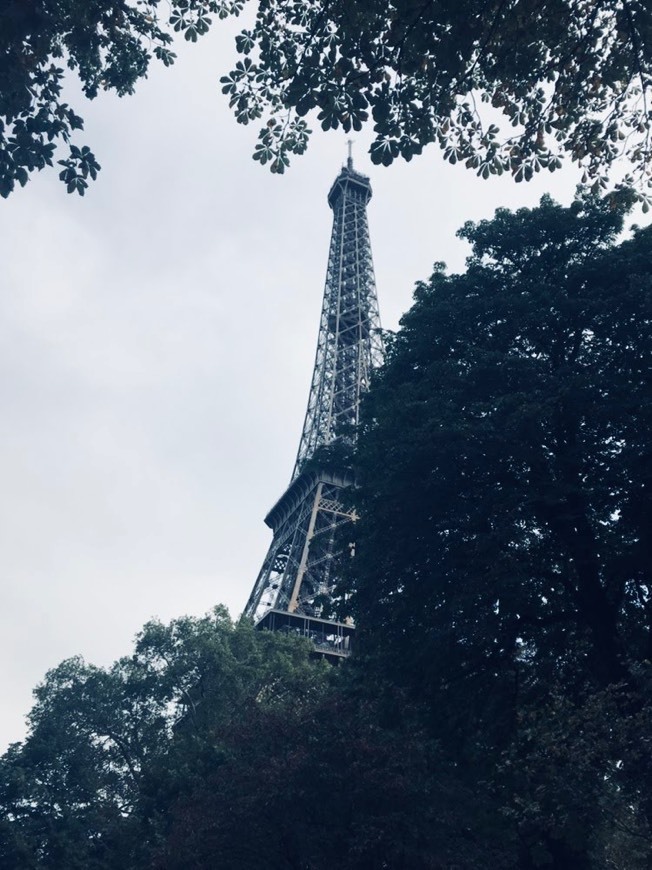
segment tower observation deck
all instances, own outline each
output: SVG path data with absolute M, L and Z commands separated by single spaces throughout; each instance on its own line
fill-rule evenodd
M 356 520 L 356 513 L 342 493 L 355 482 L 352 471 L 341 458 L 357 439 L 361 395 L 368 389 L 372 370 L 382 362 L 383 349 L 366 210 L 372 194 L 369 178 L 355 171 L 350 156 L 329 191 L 328 202 L 334 215 L 314 368 L 306 414 L 293 473 L 288 488 L 264 519 L 273 532 L 273 539 L 247 603 L 244 614 L 252 618 L 258 627 L 299 633 L 310 638 L 319 652 L 335 659 L 350 654 L 354 627 L 349 621 L 340 622 L 331 618 L 342 526 Z

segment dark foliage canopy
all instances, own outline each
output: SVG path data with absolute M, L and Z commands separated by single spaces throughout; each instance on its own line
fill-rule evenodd
M 565 209 L 545 197 L 536 210 L 498 211 L 492 221 L 466 225 L 459 234 L 474 246 L 465 274 L 448 276 L 438 267 L 429 283 L 417 286 L 415 305 L 403 319 L 386 367 L 370 397 L 359 459 L 363 473 L 361 536 L 357 564 L 356 615 L 384 641 L 390 636 L 411 646 L 409 655 L 432 661 L 457 650 L 466 676 L 491 661 L 529 670 L 531 662 L 556 674 L 581 670 L 601 684 L 619 679 L 627 662 L 652 658 L 650 540 L 646 526 L 651 510 L 650 423 L 652 230 L 638 230 L 632 239 L 615 245 L 623 214 L 613 203 L 586 198 Z
M 320 696 L 325 684 L 325 672 L 309 660 L 306 645 L 290 637 L 256 634 L 247 622 L 234 627 L 224 610 L 200 619 L 182 618 L 167 625 L 148 623 L 137 639 L 134 654 L 103 670 L 78 659 L 67 660 L 48 673 L 36 692 L 26 743 L 14 745 L 0 761 L 0 866 L 17 870 L 44 868 L 51 870 L 103 870 L 149 866 L 167 831 L 166 811 L 184 793 L 227 761 L 230 749 L 222 736 L 237 727 L 251 704 L 270 714 L 291 704 L 296 711 Z
M 616 244 L 626 204 L 583 198 L 566 210 L 545 197 L 536 210 L 498 211 L 492 221 L 465 225 L 459 234 L 473 245 L 465 274 L 447 276 L 442 265 L 415 292 L 415 302 L 393 342 L 388 361 L 366 403 L 366 421 L 359 445 L 360 514 L 352 585 L 346 589 L 367 650 L 390 678 L 427 706 L 433 731 L 459 760 L 460 769 L 484 770 L 510 792 L 523 831 L 537 817 L 532 843 L 561 866 L 590 866 L 587 841 L 602 812 L 615 812 L 618 795 L 631 795 L 629 827 L 649 839 L 651 768 L 640 758 L 641 735 L 650 733 L 649 663 L 652 658 L 652 585 L 649 519 L 652 514 L 652 456 L 649 434 L 652 423 L 652 230 L 637 230 L 631 239 Z
M 367 122 L 373 123 L 372 161 L 386 165 L 399 156 L 409 160 L 430 143 L 437 143 L 450 163 L 462 162 L 483 177 L 507 172 L 520 181 L 543 169 L 554 172 L 566 158 L 584 168 L 586 179 L 598 187 L 607 186 L 611 165 L 623 157 L 630 172 L 624 183 L 634 185 L 646 202 L 651 164 L 652 10 L 646 0 L 411 0 L 260 0 L 251 23 L 236 39 L 243 58 L 221 82 L 239 123 L 264 120 L 253 158 L 283 173 L 291 155 L 304 152 L 310 132 L 305 117 L 313 113 L 323 129 L 359 130 Z M 130 94 L 154 58 L 169 66 L 176 58 L 170 47 L 174 33 L 194 42 L 218 19 L 243 12 L 248 0 L 65 0 L 7 0 L 0 10 L 0 194 L 7 197 L 17 182 L 24 185 L 31 171 L 52 165 L 58 141 L 71 144 L 60 173 L 69 190 L 82 194 L 100 167 L 90 149 L 72 143 L 73 132 L 82 128 L 82 119 L 61 97 L 66 67 L 78 76 L 86 96 L 93 99 L 101 89 Z
M 218 865 L 233 869 L 326 870 L 335 864 L 345 870 L 387 866 L 443 870 L 462 855 L 470 867 L 487 855 L 486 841 L 494 820 L 487 795 L 458 782 L 401 692 L 369 693 L 363 675 L 341 672 L 310 658 L 308 645 L 299 639 L 255 631 L 247 621 L 233 626 L 220 610 L 210 617 L 148 624 L 138 638 L 134 654 L 105 670 L 72 658 L 51 671 L 37 689 L 26 743 L 14 745 L 0 760 L 0 866 L 17 870 L 212 870 Z M 490 849 L 495 867 L 508 869 L 509 838 Z M 459 832 L 470 817 L 476 821 L 473 837 Z

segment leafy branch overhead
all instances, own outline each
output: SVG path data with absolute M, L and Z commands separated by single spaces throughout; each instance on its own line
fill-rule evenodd
M 408 160 L 435 141 L 450 163 L 463 162 L 483 177 L 508 172 L 519 182 L 542 170 L 556 171 L 567 158 L 584 168 L 586 179 L 606 188 L 610 167 L 623 156 L 632 168 L 627 180 L 643 190 L 650 187 L 651 146 L 652 10 L 645 0 L 511 0 L 429 0 L 380 0 L 313 2 L 302 0 L 262 0 L 253 29 L 242 33 L 237 47 L 246 57 L 222 83 L 241 122 L 269 116 L 256 156 L 287 163 L 287 155 L 305 150 L 305 129 L 299 120 L 314 110 L 323 129 L 359 130 L 370 119 L 376 136 L 370 152 L 373 162 L 388 165 L 399 155 Z
M 67 158 L 58 161 L 61 179 L 69 191 L 84 194 L 90 180 L 95 178 L 100 167 L 90 148 L 72 144 L 73 134 L 83 128 L 83 120 L 64 99 L 63 87 L 66 68 L 77 74 L 86 97 L 93 100 L 101 90 L 113 91 L 120 96 L 133 93 L 137 81 L 146 76 L 153 58 L 170 67 L 176 58 L 170 47 L 175 31 L 193 42 L 208 31 L 214 17 L 223 18 L 241 13 L 245 0 L 176 0 L 163 4 L 158 0 L 68 0 L 64 3 L 47 0 L 5 0 L 0 9 L 0 195 L 7 197 L 18 184 L 25 186 L 31 172 L 53 165 L 57 146 L 63 143 L 69 147 Z
M 567 159 L 583 168 L 585 181 L 599 188 L 633 184 L 644 203 L 652 188 L 650 127 L 652 119 L 652 9 L 646 0 L 399 0 L 259 0 L 251 23 L 235 40 L 242 59 L 220 82 L 239 123 L 263 120 L 254 158 L 275 172 L 284 172 L 291 155 L 304 153 L 310 133 L 305 117 L 313 113 L 323 129 L 360 130 L 365 123 L 373 123 L 372 161 L 386 166 L 399 156 L 408 160 L 436 142 L 450 163 L 462 162 L 483 178 L 508 172 L 519 182 L 544 169 L 555 171 Z M 176 32 L 193 42 L 208 31 L 214 19 L 241 14 L 248 0 L 125 0 L 73 0 L 63 5 L 42 0 L 9 0 L 0 14 L 0 120 L 0 193 L 6 196 L 17 182 L 25 184 L 28 172 L 52 163 L 56 140 L 67 142 L 83 120 L 60 98 L 64 65 L 78 73 L 87 97 L 95 98 L 100 88 L 130 94 L 154 57 L 169 66 L 176 57 L 169 47 Z M 92 165 L 72 155 L 64 165 L 64 181 L 87 180 Z M 611 170 L 622 159 L 629 173 L 616 184 Z

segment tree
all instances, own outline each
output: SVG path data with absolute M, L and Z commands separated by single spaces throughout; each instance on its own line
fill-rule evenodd
M 552 2 L 487 0 L 416 2 L 412 0 L 382 0 L 314 2 L 299 0 L 266 0 L 260 3 L 254 28 L 242 32 L 237 45 L 246 57 L 223 82 L 240 122 L 266 116 L 254 159 L 271 163 L 272 171 L 283 171 L 290 154 L 305 150 L 307 131 L 303 117 L 315 109 L 323 129 L 359 130 L 371 116 L 376 136 L 370 152 L 373 161 L 387 165 L 400 155 L 409 160 L 431 142 L 438 143 L 450 163 L 463 162 L 482 177 L 509 172 L 519 181 L 544 168 L 554 172 L 566 156 L 584 168 L 586 178 L 605 185 L 609 169 L 618 156 L 626 156 L 640 185 L 650 180 L 650 96 L 652 61 L 652 9 L 642 0 L 556 0 Z
M 422 870 L 482 866 L 485 860 L 504 870 L 512 868 L 516 843 L 488 788 L 464 782 L 419 721 L 418 710 L 401 689 L 369 681 L 365 668 L 337 669 L 309 657 L 310 647 L 300 639 L 256 630 L 245 620 L 233 626 L 222 611 L 206 618 L 148 624 L 138 638 L 133 656 L 122 658 L 109 669 L 94 668 L 75 658 L 50 671 L 37 691 L 27 739 L 0 758 L 0 863 L 15 870 L 155 870 L 225 867 L 241 870 L 260 867 L 326 870 L 336 864 L 346 870 L 402 866 Z
M 171 0 L 162 16 L 159 0 L 73 0 L 61 4 L 50 0 L 7 0 L 0 11 L 0 195 L 7 197 L 18 183 L 25 186 L 30 172 L 52 166 L 57 145 L 60 141 L 70 146 L 68 156 L 57 162 L 63 167 L 59 175 L 69 191 L 83 195 L 90 179 L 94 180 L 100 167 L 89 146 L 80 147 L 70 141 L 74 131 L 83 129 L 83 120 L 63 99 L 62 91 L 66 67 L 76 73 L 86 97 L 93 100 L 101 90 L 113 90 L 120 96 L 132 93 L 137 82 L 146 75 L 152 58 L 170 66 L 176 57 L 169 47 L 173 32 L 182 33 L 186 39 L 194 42 L 209 29 L 213 15 L 223 18 L 241 11 L 246 0 Z
M 641 733 L 650 733 L 647 680 L 652 650 L 652 580 L 647 519 L 651 514 L 650 290 L 652 286 L 652 231 L 638 229 L 630 240 L 615 244 L 627 204 L 582 198 L 566 210 L 545 197 L 536 210 L 497 211 L 494 220 L 465 225 L 459 234 L 473 245 L 465 274 L 449 276 L 438 266 L 429 283 L 418 285 L 414 303 L 393 343 L 386 366 L 368 397 L 358 459 L 361 480 L 356 552 L 347 594 L 366 649 L 385 674 L 425 704 L 430 727 L 465 772 L 494 781 L 524 830 L 533 823 L 523 806 L 534 813 L 538 827 L 527 841 L 557 866 L 592 866 L 588 855 L 605 823 L 604 807 L 636 815 L 632 838 L 651 836 L 650 768 L 638 755 L 626 721 L 637 716 Z M 546 747 L 556 746 L 557 758 L 580 759 L 591 741 L 572 734 L 579 724 L 600 737 L 576 780 Z M 561 781 L 570 792 L 563 809 L 575 825 L 560 824 Z
M 330 689 L 316 702 L 281 708 L 257 705 L 222 735 L 228 759 L 178 796 L 165 810 L 170 830 L 154 864 L 157 870 L 182 870 L 186 867 L 209 870 L 219 864 L 237 870 L 254 870 L 263 864 L 271 870 L 327 870 L 335 865 L 345 870 L 405 867 L 414 870 L 444 870 L 453 866 L 481 867 L 488 859 L 495 868 L 512 868 L 515 844 L 486 788 L 468 788 L 426 733 L 402 691 L 367 684 L 366 673 L 342 668 Z
M 0 762 L 0 813 L 10 855 L 21 844 L 20 857 L 6 858 L 6 865 L 17 868 L 100 868 L 126 860 L 135 844 L 131 822 L 138 796 L 140 774 L 146 755 L 160 750 L 165 741 L 162 703 L 156 711 L 143 695 L 142 677 L 125 660 L 108 671 L 90 666 L 77 658 L 65 661 L 47 674 L 45 682 L 35 690 L 36 702 L 30 716 L 30 734 L 24 745 L 14 744 Z
M 632 172 L 622 183 L 635 185 L 645 203 L 649 198 L 651 153 L 652 11 L 644 0 L 488 0 L 416 2 L 412 0 L 329 0 L 260 0 L 252 27 L 245 28 L 235 41 L 243 58 L 221 82 L 239 123 L 264 119 L 253 158 L 283 173 L 291 155 L 304 153 L 310 133 L 305 116 L 314 112 L 323 129 L 358 130 L 371 119 L 376 136 L 370 152 L 373 162 L 388 165 L 399 155 L 408 160 L 435 141 L 451 163 L 463 162 L 482 177 L 509 172 L 518 182 L 543 169 L 555 171 L 566 157 L 584 168 L 586 179 L 599 187 L 607 185 L 610 169 L 622 156 Z M 6 197 L 17 182 L 25 184 L 29 172 L 52 164 L 56 141 L 67 141 L 83 121 L 61 98 L 62 62 L 79 74 L 85 94 L 93 99 L 102 88 L 130 94 L 154 57 L 169 66 L 175 58 L 169 47 L 174 32 L 193 42 L 210 28 L 213 16 L 239 15 L 247 0 L 172 0 L 164 14 L 159 0 L 88 0 L 57 4 L 43 0 L 9 0 L 0 14 L 0 119 L 4 119 L 0 142 L 0 193 Z M 90 149 L 73 146 L 60 174 L 70 191 L 82 193 L 99 168 Z
M 421 633 L 426 645 L 477 639 L 473 652 L 500 661 L 546 660 L 557 671 L 562 668 L 556 627 L 563 626 L 567 657 L 579 656 L 599 684 L 619 680 L 629 659 L 642 661 L 652 653 L 649 559 L 644 519 L 649 508 L 649 288 L 652 275 L 652 232 L 638 229 L 632 240 L 613 244 L 622 224 L 622 210 L 605 201 L 579 200 L 566 210 L 545 197 L 536 210 L 498 211 L 493 221 L 465 225 L 460 234 L 474 245 L 466 274 L 448 276 L 438 267 L 429 283 L 417 286 L 415 306 L 403 319 L 386 367 L 370 397 L 359 460 L 363 471 L 361 532 L 354 606 L 380 639 L 411 643 L 411 629 Z M 427 627 L 443 620 L 458 636 L 430 635 Z M 416 644 L 410 654 L 430 658 L 431 651 Z
M 194 783 L 226 762 L 227 752 L 221 735 L 241 721 L 244 711 L 257 705 L 282 707 L 319 694 L 326 672 L 309 659 L 309 645 L 293 638 L 255 632 L 246 621 L 233 625 L 222 608 L 201 619 L 181 618 L 166 626 L 153 621 L 138 636 L 134 655 L 119 660 L 109 669 L 100 669 L 73 658 L 49 672 L 35 692 L 36 703 L 29 717 L 30 731 L 24 744 L 15 744 L 0 760 L 0 857 L 3 865 L 18 870 L 106 870 L 117 867 L 146 867 L 168 825 L 161 811 L 172 797 L 192 788 Z

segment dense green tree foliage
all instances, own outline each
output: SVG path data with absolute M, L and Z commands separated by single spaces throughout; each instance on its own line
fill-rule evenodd
M 369 691 L 365 672 L 335 670 L 309 658 L 307 645 L 295 639 L 255 633 L 246 622 L 233 627 L 220 618 L 147 625 L 131 658 L 122 659 L 106 672 L 72 659 L 50 672 L 38 691 L 27 741 L 8 750 L 0 769 L 0 860 L 11 870 L 64 870 L 68 868 L 186 870 L 212 870 L 216 866 L 247 870 L 261 867 L 325 870 L 335 864 L 347 870 L 381 867 L 443 870 L 461 861 L 463 866 L 481 866 L 489 854 L 494 867 L 508 869 L 513 848 L 508 828 L 497 816 L 487 789 L 464 785 L 421 725 L 418 711 L 399 690 Z
M 261 867 L 324 870 L 335 865 L 346 870 L 364 870 L 371 867 L 402 867 L 427 870 L 451 867 L 463 855 L 468 866 L 480 865 L 489 852 L 496 867 L 508 867 L 504 842 L 490 843 L 488 797 L 463 787 L 418 723 L 418 718 L 399 692 L 379 700 L 362 685 L 353 693 L 346 674 L 320 702 L 293 710 L 278 709 L 275 714 L 258 708 L 249 711 L 244 721 L 224 735 L 230 759 L 174 801 L 166 811 L 168 835 L 154 865 L 161 870 L 182 870 L 188 866 L 211 870 L 219 858 L 224 866 L 249 870 Z M 463 831 L 471 817 L 476 823 L 471 837 Z
M 20 870 L 39 867 L 60 870 L 149 866 L 151 855 L 167 831 L 164 811 L 176 796 L 203 781 L 229 757 L 223 734 L 236 729 L 250 706 L 275 716 L 285 709 L 294 709 L 319 697 L 325 686 L 327 670 L 310 661 L 306 644 L 293 638 L 256 634 L 246 621 L 234 626 L 220 609 L 203 619 L 179 619 L 167 626 L 149 623 L 137 639 L 134 655 L 120 660 L 107 670 L 88 665 L 79 659 L 67 660 L 50 672 L 35 692 L 36 702 L 30 716 L 30 733 L 24 744 L 12 746 L 0 763 L 0 866 Z
M 310 134 L 305 117 L 313 112 L 323 129 L 358 130 L 370 120 L 376 136 L 370 152 L 375 163 L 389 164 L 399 155 L 409 160 L 430 143 L 437 143 L 450 163 L 463 162 L 483 177 L 509 172 L 519 181 L 543 169 L 555 171 L 566 157 L 584 168 L 587 180 L 606 186 L 611 165 L 623 156 L 632 173 L 627 179 L 645 199 L 649 187 L 651 151 L 652 11 L 646 0 L 434 0 L 424 3 L 411 0 L 259 0 L 249 26 L 236 39 L 243 60 L 221 81 L 238 121 L 264 120 L 254 158 L 282 173 L 292 155 L 304 152 Z M 4 197 L 33 170 L 52 164 L 57 141 L 68 143 L 83 120 L 62 98 L 64 69 L 73 69 L 89 99 L 103 89 L 130 94 L 154 58 L 170 66 L 175 57 L 169 46 L 176 32 L 192 42 L 208 31 L 214 19 L 242 13 L 248 0 L 118 0 L 7 0 L 0 11 L 0 190 Z M 100 167 L 89 148 L 72 145 L 60 174 L 69 191 L 83 192 Z
M 418 711 L 400 691 L 386 685 L 381 693 L 367 686 L 365 672 L 337 670 L 311 658 L 308 644 L 297 638 L 255 632 L 247 621 L 234 625 L 219 611 L 209 618 L 177 620 L 170 625 L 148 624 L 138 638 L 134 654 L 105 671 L 73 658 L 51 671 L 36 691 L 28 738 L 7 751 L 0 764 L 0 862 L 12 870 L 128 870 L 167 870 L 258 867 L 326 870 L 335 863 L 346 870 L 385 866 L 443 870 L 462 857 L 467 866 L 479 866 L 489 853 L 495 867 L 509 868 L 509 837 L 489 843 L 496 819 L 489 793 L 464 785 L 421 724 Z
M 403 320 L 388 363 L 367 404 L 368 421 L 359 460 L 367 483 L 362 492 L 363 522 L 357 562 L 356 614 L 380 642 L 408 643 L 415 662 L 440 658 L 449 675 L 454 665 L 467 680 L 491 661 L 497 672 L 539 669 L 549 677 L 585 674 L 601 686 L 624 676 L 628 662 L 652 658 L 649 538 L 645 527 L 650 514 L 650 282 L 652 275 L 652 230 L 638 230 L 633 239 L 613 246 L 623 215 L 612 203 L 585 200 L 565 209 L 544 198 L 537 210 L 498 211 L 493 221 L 465 225 L 460 234 L 474 245 L 465 274 L 447 276 L 442 268 L 416 290 L 416 304 Z
M 646 229 L 617 245 L 624 205 L 587 199 L 565 209 L 545 198 L 536 210 L 498 211 L 493 220 L 465 226 L 460 233 L 474 247 L 465 274 L 448 276 L 441 267 L 416 292 L 416 300 L 392 346 L 389 360 L 369 398 L 358 458 L 362 477 L 352 605 L 368 651 L 376 655 L 383 673 L 425 704 L 433 731 L 466 770 L 481 771 L 513 793 L 507 802 L 533 847 L 559 867 L 591 866 L 589 854 L 609 812 L 629 816 L 625 825 L 650 846 L 650 768 L 637 743 L 651 734 L 647 690 L 652 649 L 652 587 L 649 524 L 651 509 L 651 342 L 652 230 Z

